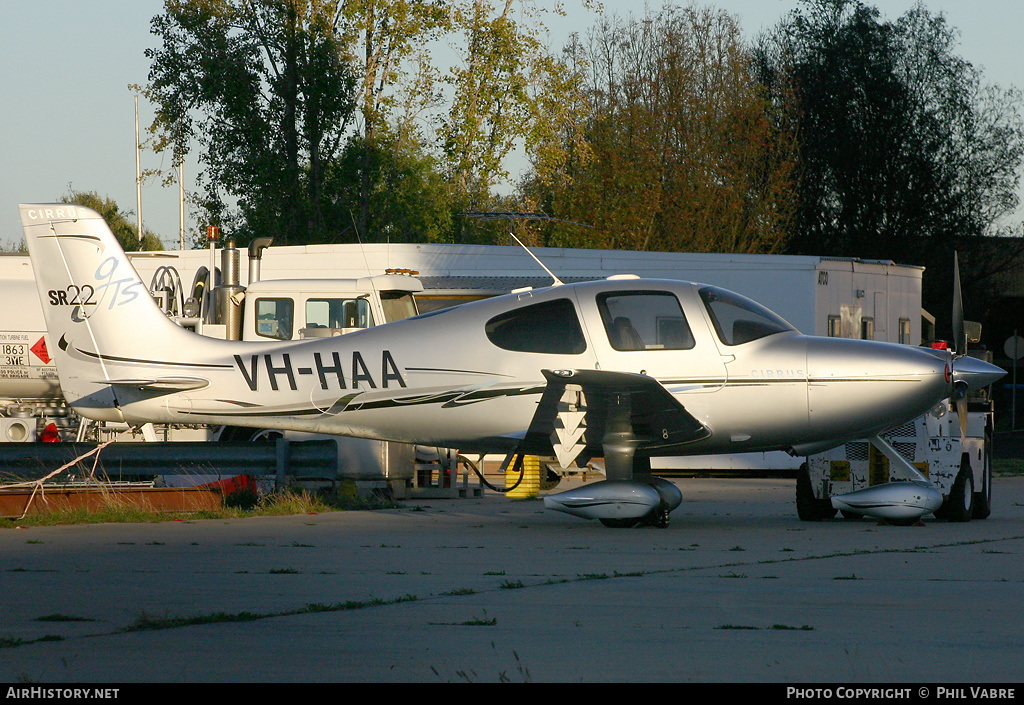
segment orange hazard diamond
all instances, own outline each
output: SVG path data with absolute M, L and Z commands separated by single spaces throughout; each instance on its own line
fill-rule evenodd
M 49 356 L 45 340 L 45 337 L 41 337 L 30 349 L 33 354 L 45 364 L 49 364 L 52 360 Z

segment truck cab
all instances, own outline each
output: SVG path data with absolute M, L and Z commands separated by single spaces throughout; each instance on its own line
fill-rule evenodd
M 407 275 L 390 273 L 355 279 L 298 279 L 264 280 L 251 283 L 246 289 L 241 339 L 251 341 L 293 340 L 336 336 L 411 317 L 418 314 L 414 295 L 424 289 L 419 280 Z

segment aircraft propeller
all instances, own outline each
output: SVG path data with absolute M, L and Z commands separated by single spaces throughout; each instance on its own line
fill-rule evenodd
M 967 429 L 967 383 L 963 381 L 957 381 L 957 369 L 956 360 L 966 356 L 967 348 L 967 339 L 965 319 L 963 308 L 961 283 L 958 260 L 958 254 L 954 252 L 954 289 L 952 331 L 954 345 L 953 380 L 953 398 L 955 402 L 961 431 L 961 444 L 965 442 Z
M 970 392 L 985 387 L 997 380 L 1001 375 L 993 374 L 991 365 L 967 355 L 968 339 L 967 323 L 965 323 L 958 258 L 954 252 L 954 285 L 952 313 L 952 331 L 953 345 L 951 366 L 952 370 L 952 392 L 951 397 L 956 406 L 961 432 L 961 442 L 965 441 L 967 428 L 967 398 Z

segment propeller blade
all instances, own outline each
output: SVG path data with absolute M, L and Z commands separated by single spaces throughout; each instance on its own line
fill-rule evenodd
M 962 293 L 958 259 L 957 253 L 954 253 L 954 289 L 953 298 L 952 333 L 954 348 L 954 353 L 959 356 L 965 355 L 967 351 L 966 330 L 962 298 Z

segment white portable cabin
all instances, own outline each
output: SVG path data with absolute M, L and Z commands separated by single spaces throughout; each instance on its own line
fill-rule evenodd
M 560 248 L 530 248 L 543 264 L 565 283 L 605 278 L 617 274 L 635 274 L 642 277 L 690 280 L 720 286 L 753 298 L 784 317 L 803 333 L 824 336 L 861 337 L 917 345 L 922 341 L 922 321 L 930 318 L 921 309 L 922 267 L 877 260 L 807 256 L 674 253 Z M 553 281 L 522 247 L 442 244 L 346 244 L 272 247 L 263 254 L 260 279 L 328 279 L 370 276 L 397 269 L 415 271 L 426 289 L 418 297 L 423 311 L 472 299 L 501 294 L 523 286 L 543 287 Z M 205 250 L 151 254 L 154 262 L 174 264 L 184 271 L 193 271 L 211 258 Z M 140 273 L 154 266 L 144 257 L 132 258 Z M 246 280 L 247 261 L 242 260 L 242 281 Z

